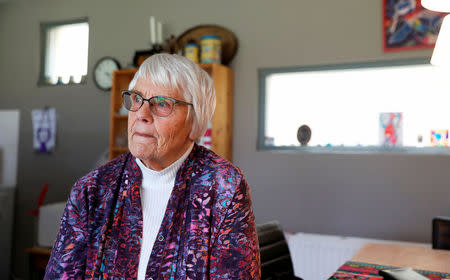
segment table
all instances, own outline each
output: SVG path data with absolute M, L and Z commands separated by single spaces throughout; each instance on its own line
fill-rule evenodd
M 372 243 L 368 243 L 361 248 L 353 257 L 339 268 L 328 280 L 351 279 L 353 280 L 358 279 L 381 280 L 384 278 L 379 275 L 379 270 L 391 269 L 395 267 L 411 267 L 418 272 L 432 280 L 450 279 L 450 250 L 434 250 L 429 248 L 387 244 Z
M 433 271 L 437 272 L 450 273 L 450 250 L 437 250 L 429 248 L 409 247 L 396 245 L 384 244 L 368 243 L 352 257 L 351 261 L 374 264 L 398 267 L 411 267 L 414 269 Z
M 50 257 L 51 252 L 51 248 L 36 247 L 32 247 L 25 250 L 25 252 L 29 254 L 29 275 L 30 279 L 43 279 L 45 272 L 46 267 Z

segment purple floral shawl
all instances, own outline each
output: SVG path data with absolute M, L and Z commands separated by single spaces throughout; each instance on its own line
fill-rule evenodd
M 147 266 L 146 279 L 260 279 L 260 256 L 249 187 L 241 171 L 230 163 L 209 150 L 195 144 L 193 150 L 178 171 L 172 193 Z M 71 191 L 46 271 L 45 279 L 136 279 L 138 268 L 143 225 L 140 191 L 142 175 L 134 157 L 130 153 L 126 153 L 89 173 L 76 182 Z

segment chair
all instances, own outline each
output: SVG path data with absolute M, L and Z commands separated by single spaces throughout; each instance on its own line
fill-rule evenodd
M 433 249 L 441 249 L 450 250 L 450 217 L 437 216 L 439 217 L 433 217 L 432 230 L 432 243 Z
M 303 280 L 294 275 L 293 267 L 288 246 L 285 239 L 284 234 L 278 221 L 273 221 L 262 224 L 256 226 L 260 248 L 261 262 L 261 280 L 279 280 L 283 279 L 290 280 Z

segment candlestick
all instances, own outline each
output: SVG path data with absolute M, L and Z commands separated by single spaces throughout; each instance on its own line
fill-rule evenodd
M 155 18 L 152 16 L 150 16 L 150 40 L 152 45 L 154 45 L 156 43 L 155 32 L 156 34 L 155 29 Z
M 162 24 L 161 22 L 157 22 L 157 44 L 162 45 L 163 41 L 162 40 Z

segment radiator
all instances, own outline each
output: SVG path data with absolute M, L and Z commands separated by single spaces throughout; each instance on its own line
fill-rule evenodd
M 61 202 L 43 205 L 40 208 L 39 212 L 38 227 L 37 244 L 42 247 L 52 247 L 54 243 L 58 233 L 60 225 L 61 218 L 65 208 L 66 202 Z
M 327 279 L 342 265 L 348 260 L 367 243 L 380 243 L 395 244 L 431 248 L 431 245 L 426 243 L 417 243 L 396 241 L 350 237 L 305 233 L 300 233 L 293 234 L 285 233 L 291 256 L 295 275 L 306 280 L 322 280 Z

